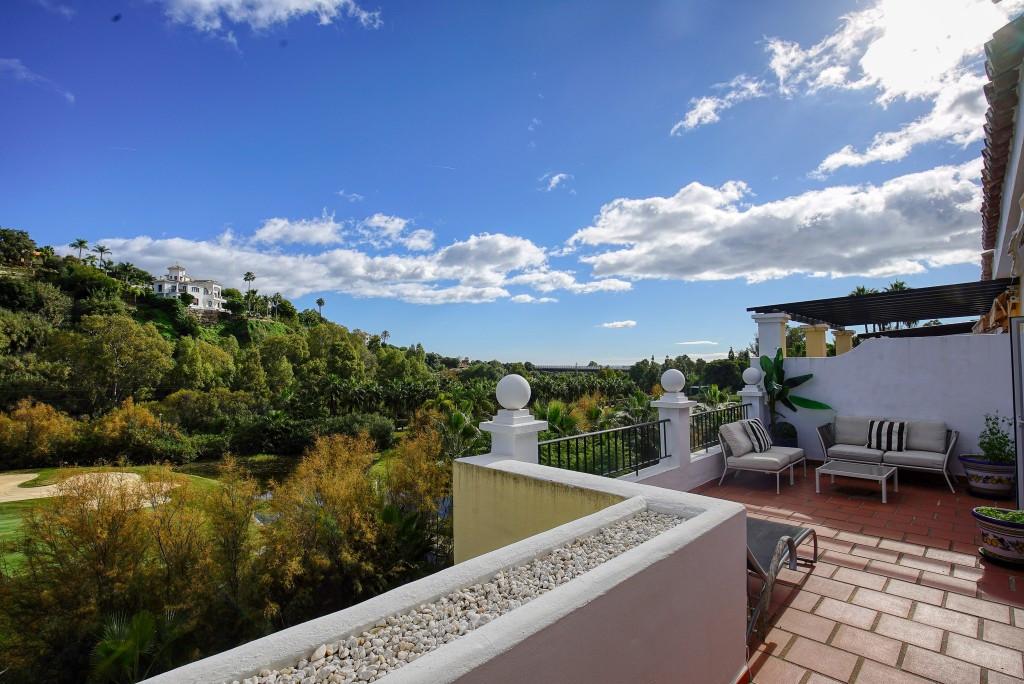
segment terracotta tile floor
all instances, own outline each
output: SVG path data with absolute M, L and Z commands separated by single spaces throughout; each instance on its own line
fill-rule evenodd
M 900 492 L 889 491 L 888 504 L 882 504 L 877 483 L 838 477 L 834 486 L 822 479 L 822 494 L 815 494 L 812 468 L 805 480 L 798 473 L 796 483 L 776 495 L 774 479 L 751 472 L 729 477 L 721 488 L 715 482 L 701 487 L 696 493 L 737 501 L 747 507 L 749 515 L 814 527 L 819 536 L 819 561 L 813 569 L 783 570 L 775 589 L 770 630 L 763 642 L 751 644 L 750 670 L 754 684 L 811 684 L 833 682 L 895 684 L 933 682 L 952 684 L 1024 684 L 1024 572 L 995 565 L 979 557 L 977 531 L 969 510 L 978 505 L 1000 505 L 970 496 L 961 482 L 953 495 L 941 479 L 924 473 L 900 473 Z M 803 546 L 802 555 L 810 554 L 810 545 Z

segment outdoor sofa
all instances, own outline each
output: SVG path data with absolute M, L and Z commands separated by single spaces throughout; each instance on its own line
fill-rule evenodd
M 729 470 L 740 471 L 754 471 L 775 475 L 777 495 L 780 490 L 780 474 L 788 469 L 790 484 L 794 482 L 793 468 L 798 464 L 803 464 L 804 473 L 806 477 L 806 460 L 804 451 L 800 448 L 772 445 L 768 450 L 759 453 L 754 451 L 754 447 L 743 426 L 741 421 L 720 425 L 719 435 L 724 464 L 723 472 L 719 482 L 721 484 Z
M 959 435 L 957 431 L 948 429 L 943 422 L 915 420 L 903 421 L 907 423 L 906 445 L 903 451 L 884 451 L 867 447 L 869 427 L 871 420 L 896 420 L 891 418 L 836 416 L 834 422 L 818 426 L 817 431 L 826 462 L 832 460 L 882 464 L 895 466 L 899 469 L 906 469 L 938 473 L 944 476 L 952 492 L 956 491 L 948 471 L 949 461 Z

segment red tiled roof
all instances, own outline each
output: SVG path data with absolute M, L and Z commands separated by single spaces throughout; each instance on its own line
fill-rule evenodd
M 982 220 L 982 250 L 993 250 L 997 238 L 1004 180 L 1013 137 L 1018 98 L 1017 87 L 1021 63 L 1024 58 L 1024 15 L 996 31 L 992 40 L 985 44 L 986 60 L 986 72 L 990 80 L 983 89 L 989 106 L 986 116 L 985 133 L 984 166 L 982 174 L 983 187 Z M 987 265 L 983 259 L 982 279 L 986 280 L 992 277 L 990 260 Z

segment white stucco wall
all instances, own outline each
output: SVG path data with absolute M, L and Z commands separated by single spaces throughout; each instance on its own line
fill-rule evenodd
M 831 421 L 836 414 L 944 421 L 949 428 L 961 432 L 954 455 L 977 450 L 977 436 L 983 427 L 985 414 L 998 412 L 1005 416 L 1013 415 L 1009 335 L 957 335 L 930 338 L 886 338 L 867 340 L 850 352 L 836 357 L 818 358 L 788 358 L 785 363 L 787 377 L 813 372 L 814 378 L 797 389 L 795 393 L 830 404 L 835 411 L 813 411 L 802 409 L 794 414 L 782 408 L 799 432 L 799 443 L 810 459 L 823 459 L 815 429 L 818 425 Z M 953 469 L 959 473 L 959 463 L 953 463 Z

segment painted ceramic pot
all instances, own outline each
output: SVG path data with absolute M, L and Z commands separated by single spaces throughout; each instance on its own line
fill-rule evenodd
M 975 508 L 972 512 L 980 529 L 982 538 L 982 552 L 985 556 L 1009 563 L 1024 564 L 1024 524 L 1007 521 L 985 515 Z
M 962 455 L 958 458 L 966 473 L 969 487 L 974 494 L 987 498 L 1008 498 L 1014 495 L 1016 480 L 1016 468 L 1014 464 L 993 463 L 978 455 Z

